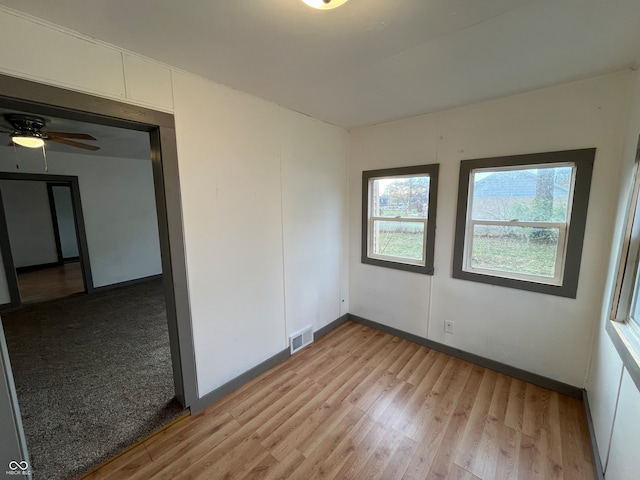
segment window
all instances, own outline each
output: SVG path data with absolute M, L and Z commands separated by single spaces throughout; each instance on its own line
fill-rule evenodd
M 622 359 L 623 363 L 637 385 L 640 385 L 640 273 L 638 268 L 640 260 L 640 140 L 639 138 L 634 168 L 633 181 L 630 185 L 630 198 L 627 211 L 626 229 L 624 233 L 623 242 L 618 267 L 617 279 L 613 295 L 611 315 L 606 327 L 607 332 Z
M 627 225 L 618 268 L 618 275 L 614 297 L 611 319 L 621 322 L 630 322 L 640 327 L 640 272 L 638 266 L 640 259 L 640 174 L 639 170 L 640 154 L 640 141 L 639 139 L 637 157 L 634 169 L 634 183 L 627 215 Z
M 369 264 L 393 268 L 426 274 L 433 274 L 433 265 L 438 164 L 369 171 L 363 172 L 362 233 L 362 262 Z
M 595 149 L 567 151 L 461 161 L 460 171 L 453 274 L 457 278 L 574 298 L 576 294 Z

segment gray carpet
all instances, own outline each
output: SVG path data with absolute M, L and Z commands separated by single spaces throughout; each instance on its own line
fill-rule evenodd
M 1 313 L 2 317 L 35 480 L 75 479 L 185 413 L 174 397 L 164 297 L 160 280 L 154 280 L 140 284 L 87 295 L 70 297 Z

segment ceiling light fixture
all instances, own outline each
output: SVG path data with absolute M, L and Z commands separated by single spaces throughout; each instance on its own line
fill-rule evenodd
M 306 4 L 311 7 L 316 9 L 325 10 L 336 8 L 344 4 L 348 0 L 301 0 Z
M 16 132 L 11 134 L 11 138 L 14 143 L 21 146 L 31 148 L 41 148 L 44 144 L 44 140 L 42 137 L 42 135 L 36 132 L 30 132 Z

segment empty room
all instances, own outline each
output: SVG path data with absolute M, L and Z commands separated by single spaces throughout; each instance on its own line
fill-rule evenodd
M 57 409 L 45 401 L 55 419 L 30 432 L 30 400 L 15 354 L 49 359 L 47 375 L 37 380 L 47 401 L 48 387 L 73 377 L 72 369 L 55 367 L 65 352 L 47 328 L 65 320 L 36 323 L 36 335 L 14 336 L 23 325 L 1 310 L 0 474 L 30 478 L 143 479 L 216 478 L 357 479 L 635 479 L 640 468 L 636 447 L 640 434 L 640 283 L 640 170 L 640 2 L 629 0 L 419 0 L 261 0 L 238 2 L 109 2 L 0 0 L 0 109 L 37 114 L 38 122 L 0 122 L 3 197 L 24 195 L 28 184 L 77 185 L 83 208 L 101 191 L 132 203 L 120 214 L 128 223 L 114 231 L 108 218 L 86 217 L 88 241 L 78 243 L 85 284 L 74 296 L 94 305 L 101 297 L 86 280 L 118 266 L 131 268 L 153 252 L 157 279 L 176 404 L 186 413 L 147 432 L 134 427 L 105 458 L 96 455 L 72 470 L 44 471 L 42 458 L 61 463 L 81 457 L 52 444 L 41 450 L 33 439 L 67 437 L 101 446 L 115 443 L 110 429 L 84 428 L 63 412 L 77 410 L 73 398 Z M 127 176 L 128 193 L 119 192 L 117 183 L 94 171 L 92 182 L 64 165 L 76 159 L 80 172 L 117 157 L 64 156 L 55 144 L 82 141 L 88 124 L 97 146 L 110 145 L 109 128 L 139 133 L 146 146 L 144 180 Z M 11 299 L 17 288 L 7 248 L 11 231 L 3 231 L 0 299 Z M 98 265 L 96 246 L 108 238 L 124 248 L 136 244 L 134 258 L 112 257 Z M 117 350 L 123 365 L 138 357 L 152 367 L 156 358 L 134 347 L 148 333 L 143 325 L 131 335 L 132 353 Z M 124 421 L 111 414 L 131 400 L 144 398 L 131 389 L 100 410 L 114 430 Z M 90 333 L 73 342 L 78 349 L 109 342 L 117 318 L 105 316 L 103 338 Z M 18 204 L 1 228 L 26 223 Z M 140 225 L 153 223 L 155 238 L 140 246 Z M 140 392 L 151 390 L 150 374 L 134 380 Z M 153 198 L 144 210 L 134 201 L 143 189 Z M 102 394 L 86 395 L 81 402 L 98 406 Z M 91 378 L 113 377 L 105 363 Z M 91 221 L 105 233 L 91 238 Z

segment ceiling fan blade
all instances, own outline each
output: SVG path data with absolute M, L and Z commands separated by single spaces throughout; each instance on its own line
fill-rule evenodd
M 85 144 L 61 138 L 52 137 L 54 138 L 48 138 L 47 141 L 49 141 L 67 145 L 70 146 L 84 149 L 88 150 L 95 151 L 100 149 L 100 147 Z
M 46 131 L 48 132 L 42 132 L 50 137 L 65 138 L 75 139 L 90 140 L 95 140 L 97 139 L 88 134 L 79 133 L 63 132 L 52 132 Z

